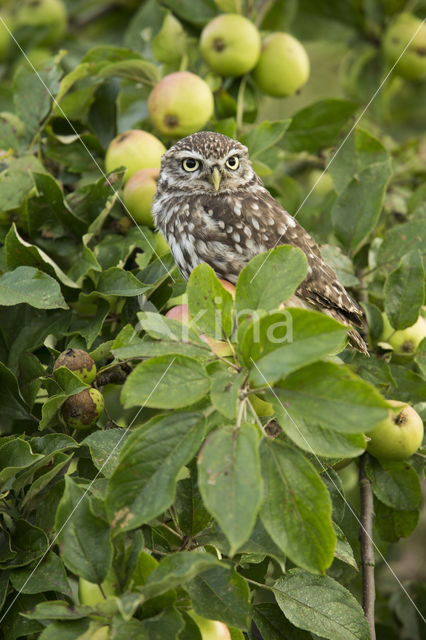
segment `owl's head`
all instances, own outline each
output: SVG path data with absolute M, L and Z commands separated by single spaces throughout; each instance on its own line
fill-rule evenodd
M 256 176 L 250 162 L 247 148 L 239 142 L 219 133 L 202 131 L 188 136 L 182 139 L 169 149 L 162 157 L 159 188 L 163 180 L 169 189 L 173 187 L 181 191 L 196 193 L 203 193 L 220 194 L 234 191 L 252 182 Z

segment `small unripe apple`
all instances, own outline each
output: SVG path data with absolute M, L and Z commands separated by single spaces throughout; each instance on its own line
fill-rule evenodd
M 404 402 L 389 400 L 389 404 L 398 409 L 398 411 L 389 410 L 388 417 L 379 423 L 367 434 L 371 439 L 367 445 L 367 451 L 375 457 L 380 459 L 403 460 L 415 453 L 423 441 L 424 429 L 422 420 L 418 413 L 410 406 Z
M 105 158 L 105 167 L 108 174 L 121 166 L 127 168 L 124 178 L 125 182 L 139 170 L 149 168 L 160 168 L 161 162 L 161 157 L 167 150 L 160 140 L 150 133 L 140 130 L 129 130 L 120 134 L 112 140 L 107 150 Z
M 105 599 L 103 594 L 97 583 L 93 583 L 81 577 L 79 579 L 79 588 L 78 590 L 80 603 L 86 605 L 94 607 L 99 603 L 104 601 Z M 118 595 L 118 591 L 115 585 L 115 579 L 114 574 L 111 569 L 108 573 L 107 577 L 101 584 L 102 589 L 106 597 Z
M 61 39 L 65 32 L 67 23 L 67 13 L 65 4 L 60 0 L 24 0 L 16 13 L 15 27 L 23 27 L 44 28 L 48 31 L 42 41 L 43 45 L 56 42 Z
M 190 72 L 183 71 L 172 73 L 166 76 L 155 86 L 148 99 L 148 108 L 151 120 L 156 128 L 161 134 L 175 138 L 187 136 L 201 129 L 213 115 L 214 104 L 213 95 L 207 83 L 200 77 Z
M 201 633 L 202 640 L 231 640 L 231 634 L 226 624 L 220 621 L 207 619 L 200 616 L 192 610 L 190 610 L 186 613 L 191 616 L 196 623 Z
M 308 188 L 312 193 L 322 197 L 334 189 L 332 179 L 329 173 L 325 173 L 319 169 L 311 169 L 308 174 L 306 182 Z
M 71 428 L 83 430 L 88 429 L 95 425 L 97 421 L 102 414 L 104 409 L 104 400 L 102 395 L 96 388 L 90 388 L 82 391 L 67 398 L 62 406 L 62 416 L 67 425 Z
M 53 369 L 54 371 L 62 366 L 67 368 L 80 378 L 85 384 L 91 384 L 95 378 L 97 371 L 95 362 L 87 352 L 80 349 L 68 348 L 60 354 L 55 362 Z
M 426 335 L 426 320 L 420 315 L 414 324 L 402 330 L 394 330 L 390 324 L 386 314 L 383 314 L 383 331 L 381 340 L 390 344 L 393 348 L 393 353 L 398 356 L 411 356 L 415 354 L 418 346 Z
M 308 55 L 302 44 L 290 34 L 278 32 L 271 34 L 264 39 L 259 60 L 253 72 L 256 83 L 263 92 L 273 96 L 280 97 L 291 95 L 301 88 L 308 80 L 310 72 L 310 64 Z
M 154 247 L 156 254 L 160 257 L 164 256 L 165 255 L 170 252 L 170 248 L 166 240 L 161 232 L 156 232 L 155 235 Z
M 200 39 L 200 48 L 202 56 L 210 68 L 219 75 L 226 76 L 240 76 L 252 70 L 256 64 L 260 54 L 261 40 L 257 27 L 249 20 L 242 15 L 229 13 L 220 15 L 211 20 L 203 29 Z
M 409 13 L 401 13 L 389 27 L 386 32 L 383 41 L 383 48 L 385 56 L 392 65 L 398 61 L 394 71 L 400 75 L 410 80 L 419 81 L 426 79 L 426 24 L 415 16 Z M 416 32 L 414 39 L 407 45 Z
M 159 168 L 148 168 L 137 171 L 126 183 L 123 193 L 123 202 L 131 215 L 137 223 L 151 227 L 155 227 L 152 215 L 152 203 L 156 192 L 159 173 Z

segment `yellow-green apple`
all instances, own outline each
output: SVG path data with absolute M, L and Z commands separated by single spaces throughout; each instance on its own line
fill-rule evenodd
M 310 64 L 308 55 L 304 47 L 298 40 L 288 33 L 277 32 L 269 35 L 263 40 L 261 52 L 258 62 L 254 70 L 254 79 L 261 90 L 267 94 L 278 97 L 292 95 L 307 82 L 310 72 Z
M 67 22 L 67 13 L 65 3 L 61 0 L 25 0 L 19 4 L 15 16 L 15 27 L 24 27 L 42 28 L 46 29 L 46 34 L 42 41 L 45 44 L 57 42 L 65 33 Z
M 231 634 L 226 624 L 220 621 L 207 619 L 200 616 L 193 610 L 189 610 L 187 613 L 191 616 L 196 623 L 201 633 L 202 640 L 231 640 Z
M 218 16 L 211 20 L 203 29 L 200 39 L 200 48 L 202 56 L 210 68 L 218 74 L 224 76 L 240 76 L 252 70 L 256 64 L 260 55 L 261 39 L 258 30 L 254 24 L 242 15 L 227 13 Z
M 161 257 L 165 255 L 170 252 L 170 249 L 168 244 L 166 240 L 161 232 L 156 232 L 155 235 L 154 245 L 155 253 L 159 256 Z
M 412 356 L 416 351 L 418 346 L 426 335 L 426 321 L 421 314 L 414 324 L 402 330 L 394 330 L 390 324 L 386 314 L 383 314 L 383 330 L 381 340 L 391 345 L 393 349 L 393 353 L 397 356 Z
M 201 129 L 213 115 L 214 104 L 213 95 L 210 88 L 204 80 L 191 72 L 183 71 L 168 74 L 155 86 L 148 99 L 148 108 L 151 120 L 156 128 L 161 134 L 175 138 L 186 136 Z
M 151 227 L 155 227 L 152 215 L 152 204 L 157 187 L 159 172 L 159 168 L 142 169 L 133 174 L 126 184 L 123 193 L 123 202 L 130 214 L 137 223 Z
M 102 414 L 104 409 L 104 400 L 102 395 L 96 388 L 90 388 L 68 397 L 63 404 L 61 410 L 62 416 L 65 422 L 70 428 L 83 430 L 88 429 L 95 425 L 97 421 Z
M 324 196 L 332 190 L 335 189 L 330 174 L 326 172 L 325 173 L 319 169 L 311 169 L 308 174 L 306 182 L 309 190 L 320 197 Z
M 161 162 L 161 156 L 166 152 L 166 148 L 158 138 L 148 132 L 140 130 L 129 130 L 120 134 L 112 140 L 107 150 L 105 158 L 105 165 L 107 173 L 109 173 L 120 167 L 126 167 L 126 172 L 124 176 L 125 182 L 139 170 L 149 168 L 160 168 Z
M 370 454 L 379 459 L 402 460 L 414 454 L 422 443 L 424 433 L 424 429 L 422 420 L 418 413 L 408 404 L 399 401 L 389 400 L 388 402 L 394 408 L 389 410 L 388 417 L 379 423 L 367 434 L 371 439 L 367 445 L 367 450 Z
M 420 81 L 426 79 L 426 24 L 414 15 L 407 13 L 401 13 L 389 27 L 386 32 L 383 41 L 383 48 L 385 56 L 392 65 L 396 63 L 395 72 L 407 79 L 416 81 Z
M 189 326 L 191 322 L 191 319 L 188 307 L 185 303 L 174 307 L 167 311 L 164 317 L 170 318 L 176 320 L 186 326 Z
M 87 352 L 81 349 L 68 348 L 60 354 L 55 362 L 53 369 L 54 371 L 60 367 L 65 367 L 72 371 L 76 375 L 86 384 L 91 384 L 95 378 L 97 371 L 95 362 Z

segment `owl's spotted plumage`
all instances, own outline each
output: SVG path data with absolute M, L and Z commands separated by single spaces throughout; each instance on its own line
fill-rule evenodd
M 213 268 L 219 277 L 235 283 L 241 270 L 251 258 L 279 244 L 293 245 L 303 250 L 308 260 L 308 274 L 290 301 L 291 305 L 320 310 L 347 325 L 363 326 L 363 311 L 342 286 L 332 268 L 325 263 L 315 242 L 303 228 L 270 194 L 252 168 L 246 147 L 237 141 L 215 132 L 199 132 L 182 139 L 164 154 L 153 209 L 155 223 L 167 240 L 175 260 L 184 277 L 188 278 L 191 272 L 198 264 L 205 262 Z M 363 353 L 368 353 L 363 338 L 352 328 L 349 333 L 351 344 Z

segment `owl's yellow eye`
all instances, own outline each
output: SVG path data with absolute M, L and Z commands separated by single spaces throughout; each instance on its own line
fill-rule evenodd
M 228 159 L 225 164 L 226 164 L 227 167 L 232 170 L 236 170 L 239 166 L 239 160 L 238 156 L 233 156 L 229 158 Z
M 200 165 L 199 161 L 193 158 L 185 158 L 182 163 L 182 166 L 184 170 L 188 172 L 192 172 L 198 169 Z

